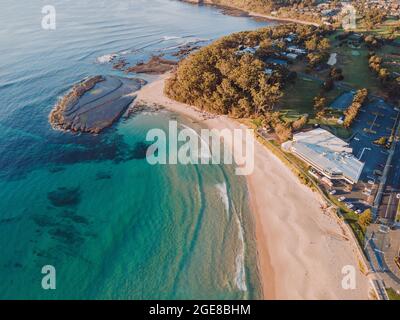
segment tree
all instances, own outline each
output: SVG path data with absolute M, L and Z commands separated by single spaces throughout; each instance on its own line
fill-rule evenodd
M 323 52 L 325 52 L 329 50 L 331 46 L 330 42 L 328 38 L 323 38 L 318 44 L 318 50 L 319 50 Z
M 344 78 L 343 74 L 342 69 L 333 67 L 330 72 L 330 77 L 335 81 L 342 81 Z
M 332 78 L 328 78 L 323 84 L 322 87 L 325 91 L 329 91 L 333 89 L 334 87 L 334 82 Z
M 307 124 L 308 120 L 308 115 L 305 115 L 293 122 L 292 123 L 292 127 L 294 131 L 296 131 L 300 130 Z
M 309 53 L 307 56 L 308 62 L 309 60 L 309 65 L 313 68 L 317 65 L 322 62 L 324 57 L 321 54 L 317 53 Z
M 343 124 L 345 128 L 349 128 L 357 116 L 362 106 L 366 100 L 368 96 L 368 91 L 365 87 L 364 89 L 358 90 L 355 96 L 354 96 L 352 104 L 350 105 L 344 113 L 345 117 L 344 122 Z
M 292 138 L 292 128 L 289 126 L 281 123 L 277 123 L 275 127 L 275 132 L 281 142 L 284 142 Z
M 282 46 L 286 45 L 281 39 L 291 34 L 296 34 L 296 43 L 301 44 L 310 39 L 310 47 L 315 39 L 316 45 L 315 55 L 312 59 L 312 63 L 318 63 L 324 57 L 318 50 L 317 45 L 322 41 L 322 48 L 327 47 L 327 42 L 322 39 L 323 30 L 312 26 L 287 24 L 279 26 L 263 28 L 255 31 L 235 33 L 224 37 L 205 47 L 199 49 L 180 62 L 175 73 L 166 82 L 164 91 L 167 96 L 177 101 L 196 106 L 200 109 L 218 114 L 227 114 L 237 117 L 260 117 L 272 112 L 282 96 L 282 87 L 285 82 L 295 77 L 295 72 L 289 77 L 285 68 L 276 68 L 272 75 L 267 75 L 265 71 L 267 65 L 260 59 L 274 52 L 277 44 Z M 250 46 L 254 47 L 259 45 L 260 49 L 254 54 L 240 52 L 242 48 Z M 279 127 L 278 131 L 287 136 L 289 129 L 279 121 L 274 121 L 273 128 L 279 122 L 285 128 Z
M 374 141 L 374 144 L 381 145 L 385 145 L 388 139 L 386 138 L 388 137 L 382 137 L 378 138 L 378 139 Z
M 310 39 L 305 42 L 305 46 L 307 50 L 312 51 L 313 51 L 317 50 L 318 44 L 318 40 L 317 36 L 314 35 L 314 36 L 310 38 Z
M 372 223 L 372 214 L 371 209 L 366 209 L 359 217 L 358 222 L 361 227 L 365 229 L 367 227 Z
M 317 117 L 323 117 L 325 113 L 326 103 L 326 98 L 325 98 L 321 96 L 318 96 L 314 98 L 314 108 Z
M 381 68 L 379 71 L 378 75 L 379 79 L 383 82 L 387 81 L 390 75 L 390 72 L 385 68 Z

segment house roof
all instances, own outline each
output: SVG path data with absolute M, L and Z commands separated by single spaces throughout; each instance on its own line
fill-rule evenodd
M 325 171 L 330 174 L 341 175 L 357 183 L 365 164 L 360 161 L 352 154 L 352 150 L 346 142 L 340 139 L 324 129 L 319 128 L 314 130 L 297 134 L 293 136 L 292 150 L 294 150 L 303 157 L 315 164 Z

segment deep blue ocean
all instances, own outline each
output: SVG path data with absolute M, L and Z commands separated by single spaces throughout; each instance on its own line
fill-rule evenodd
M 53 130 L 48 122 L 48 114 L 59 98 L 75 83 L 85 77 L 100 74 L 126 75 L 104 62 L 108 54 L 115 53 L 133 62 L 190 43 L 206 44 L 223 35 L 237 31 L 253 29 L 268 24 L 248 18 L 225 16 L 216 8 L 195 6 L 171 0 L 43 1 L 0 0 L 0 299 L 227 299 L 260 298 L 262 294 L 258 271 L 253 222 L 248 206 L 247 191 L 244 179 L 234 175 L 234 167 L 219 165 L 169 165 L 151 166 L 141 156 L 141 147 L 150 128 L 167 129 L 170 118 L 199 129 L 189 120 L 166 111 L 146 112 L 122 120 L 98 136 L 71 134 Z M 50 4 L 56 8 L 56 30 L 50 31 L 41 29 L 42 7 Z M 43 290 L 41 284 L 43 275 L 41 270 L 47 264 L 56 268 L 56 290 Z M 152 77 L 142 77 L 150 82 Z

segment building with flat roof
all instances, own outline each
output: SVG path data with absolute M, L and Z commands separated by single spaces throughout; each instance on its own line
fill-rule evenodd
M 321 174 L 332 180 L 341 179 L 353 184 L 357 183 L 364 167 L 364 163 L 357 159 L 352 153 L 352 149 L 349 144 L 324 129 L 319 128 L 306 132 L 298 133 L 293 136 L 293 140 L 282 145 L 283 148 L 293 153 L 310 165 Z

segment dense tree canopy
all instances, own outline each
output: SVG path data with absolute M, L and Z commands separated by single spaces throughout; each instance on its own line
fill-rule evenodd
M 236 33 L 225 37 L 194 53 L 180 63 L 176 72 L 166 85 L 165 92 L 168 96 L 178 101 L 196 106 L 204 110 L 219 114 L 229 114 L 235 117 L 247 117 L 261 115 L 268 111 L 272 110 L 282 96 L 281 90 L 284 79 L 283 75 L 284 71 L 271 74 L 265 73 L 266 63 L 262 60 L 265 56 L 274 51 L 275 44 L 292 32 L 297 34 L 297 41 L 302 43 L 313 34 L 319 34 L 319 29 L 309 26 L 289 24 L 271 28 L 265 28 L 254 31 Z M 259 47 L 256 54 L 238 54 L 239 47 Z

